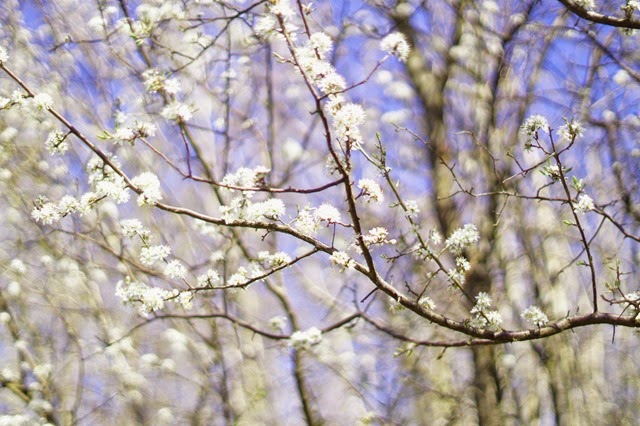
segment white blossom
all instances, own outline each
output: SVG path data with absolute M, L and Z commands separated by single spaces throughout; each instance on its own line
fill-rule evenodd
M 132 281 L 129 276 L 118 282 L 116 286 L 116 296 L 126 303 L 134 304 L 141 315 L 146 316 L 150 313 L 159 310 L 163 308 L 166 300 L 174 296 L 174 292 L 155 287 L 150 287 L 143 283 Z
M 264 186 L 264 181 L 270 170 L 270 169 L 263 166 L 258 166 L 253 169 L 243 167 L 239 169 L 234 173 L 230 173 L 224 176 L 221 183 L 223 185 L 242 188 L 252 188 Z M 232 192 L 235 190 L 230 188 L 224 188 Z M 251 190 L 244 193 L 253 194 Z
M 247 269 L 243 267 L 239 267 L 236 273 L 233 274 L 228 278 L 227 283 L 230 286 L 243 286 L 249 281 Z
M 20 259 L 16 258 L 11 260 L 9 267 L 12 271 L 19 275 L 21 275 L 25 274 L 27 270 L 25 265 L 23 261 Z
M 574 206 L 574 210 L 578 213 L 583 213 L 583 214 L 596 208 L 595 207 L 593 200 L 588 195 L 584 194 L 578 197 L 578 201 Z
M 502 323 L 502 318 L 498 311 L 492 310 L 489 309 L 493 302 L 490 296 L 484 292 L 480 292 L 476 297 L 476 303 L 470 312 L 472 317 L 469 323 L 472 327 L 484 329 L 485 328 L 499 328 Z
M 464 257 L 460 256 L 455 259 L 457 268 L 462 271 L 468 271 L 471 269 L 471 265 L 469 261 Z
M 156 127 L 153 123 L 147 122 L 136 122 L 135 126 L 135 130 L 137 134 L 138 137 L 145 138 L 154 136 L 156 131 Z
M 194 296 L 193 292 L 189 291 L 184 291 L 179 294 L 176 300 L 185 310 L 189 310 L 193 308 L 193 302 Z
M 527 321 L 531 324 L 536 327 L 542 327 L 548 323 L 548 319 L 546 315 L 541 311 L 541 309 L 536 306 L 530 306 L 521 313 L 521 317 Z
M 430 233 L 429 238 L 435 245 L 438 245 L 442 243 L 442 237 L 440 233 L 436 230 L 432 230 Z
M 384 196 L 381 187 L 374 181 L 370 179 L 360 179 L 358 182 L 358 186 L 362 191 L 368 202 L 374 202 L 380 204 L 384 202 Z
M 455 254 L 459 254 L 467 247 L 478 242 L 479 236 L 476 226 L 473 224 L 466 224 L 464 227 L 456 230 L 452 234 L 445 242 L 445 247 L 451 252 Z
M 65 140 L 67 135 L 60 131 L 54 131 L 50 132 L 45 143 L 45 147 L 51 155 L 60 154 L 64 154 L 68 150 L 69 146 Z
M 316 327 L 312 327 L 305 331 L 295 331 L 291 336 L 289 340 L 289 346 L 296 350 L 301 350 L 308 349 L 312 346 L 318 344 L 322 339 L 322 334 L 320 330 Z
M 567 122 L 557 130 L 557 134 L 563 139 L 569 141 L 573 141 L 579 137 L 583 136 L 584 129 L 583 125 L 578 121 L 573 119 L 571 120 L 564 120 Z
M 41 223 L 46 224 L 52 224 L 59 221 L 62 217 L 58 209 L 56 204 L 49 202 L 50 203 L 45 203 L 40 206 L 33 209 L 31 213 L 32 218 Z
M 175 95 L 181 91 L 181 85 L 179 80 L 172 78 L 170 78 L 165 80 L 164 85 L 164 92 L 171 95 Z
M 51 96 L 45 93 L 41 93 L 36 95 L 35 95 L 33 99 L 33 102 L 36 107 L 41 110 L 49 109 L 53 104 L 53 100 Z
M 1 46 L 0 47 L 0 63 L 4 63 L 8 61 L 9 59 L 9 55 L 7 49 Z
M 189 106 L 185 104 L 175 101 L 174 101 L 168 105 L 161 110 L 161 115 L 168 120 L 172 120 L 180 122 L 185 122 L 189 121 L 192 117 L 192 112 Z
M 137 235 L 144 241 L 148 240 L 151 236 L 151 232 L 148 228 L 144 227 L 142 223 L 137 219 L 126 219 L 121 221 L 120 220 L 121 231 L 122 235 L 129 238 L 133 237 Z
M 393 244 L 397 243 L 395 239 L 388 240 L 388 230 L 383 227 L 376 227 L 369 230 L 368 234 L 363 236 L 364 243 L 368 246 L 372 245 Z
M 162 195 L 160 189 L 160 182 L 156 175 L 150 172 L 145 172 L 131 179 L 133 184 L 141 189 L 142 193 L 138 197 L 137 202 L 139 206 L 148 205 L 153 205 L 162 200 Z
M 333 125 L 336 131 L 339 140 L 343 141 L 347 139 L 351 140 L 353 142 L 359 142 L 361 138 L 359 127 L 366 120 L 366 115 L 361 105 L 352 103 L 342 105 L 333 115 Z
M 68 195 L 64 195 L 58 203 L 57 208 L 59 212 L 62 216 L 80 211 L 80 203 L 75 197 Z
M 420 305 L 426 309 L 430 310 L 434 310 L 436 308 L 436 304 L 435 303 L 431 298 L 427 296 L 422 296 L 418 302 L 419 304 Z
M 264 15 L 258 18 L 253 28 L 257 36 L 265 40 L 269 40 L 276 32 L 278 26 L 278 22 L 276 18 L 272 15 Z
M 331 52 L 333 45 L 332 39 L 325 33 L 321 32 L 316 32 L 311 35 L 309 41 L 310 45 L 315 49 L 322 59 L 326 56 L 325 55 Z
M 380 45 L 380 49 L 385 52 L 397 56 L 401 62 L 406 62 L 408 58 L 410 52 L 410 48 L 405 36 L 401 33 L 395 32 L 388 35 L 381 40 Z
M 321 91 L 326 94 L 332 94 L 346 90 L 346 83 L 345 79 L 341 75 L 336 72 L 330 72 L 325 74 L 320 78 L 318 79 L 317 84 Z
M 341 271 L 344 271 L 346 269 L 355 269 L 355 261 L 349 257 L 348 253 L 341 251 L 335 251 L 329 258 L 332 263 L 341 267 Z
M 214 270 L 208 269 L 205 273 L 197 277 L 197 287 L 201 288 L 213 286 L 218 285 L 221 281 L 220 275 Z
M 186 267 L 178 260 L 174 259 L 167 264 L 164 271 L 164 275 L 170 278 L 179 279 L 183 279 L 186 277 L 187 271 Z
M 154 264 L 158 260 L 164 259 L 166 257 L 171 253 L 171 249 L 165 245 L 154 245 L 156 246 L 142 247 L 140 255 L 140 261 L 145 265 L 149 266 Z
M 117 144 L 121 144 L 124 142 L 131 142 L 135 139 L 136 135 L 133 129 L 129 127 L 119 127 L 116 131 L 112 136 L 113 141 Z
M 323 203 L 316 209 L 315 213 L 315 217 L 320 221 L 325 221 L 329 223 L 340 223 L 341 219 L 341 215 L 337 208 L 332 205 L 328 203 Z
M 92 192 L 87 192 L 81 196 L 79 204 L 78 211 L 79 215 L 84 215 L 91 211 L 100 198 L 96 193 Z
M 147 92 L 151 93 L 155 93 L 163 90 L 166 77 L 159 70 L 153 69 L 148 69 L 143 72 L 142 76 L 144 80 L 144 84 Z
M 274 316 L 276 317 L 272 317 L 269 321 L 269 324 L 271 328 L 277 331 L 282 331 L 286 325 L 287 321 L 287 317 L 283 316 Z
M 465 283 L 466 279 L 464 272 L 459 269 L 456 268 L 452 268 L 447 271 L 447 275 L 450 280 L 454 283 L 459 285 L 463 285 Z
M 115 175 L 108 179 L 104 179 L 96 183 L 95 187 L 97 195 L 101 197 L 106 196 L 110 197 L 119 204 L 129 201 L 130 197 L 130 193 L 125 181 L 120 175 Z
M 640 10 L 640 1 L 638 0 L 627 0 L 627 7 L 629 7 L 636 10 Z
M 312 213 L 310 208 L 306 207 L 300 211 L 298 215 L 293 223 L 293 227 L 298 231 L 304 235 L 311 236 L 315 235 L 318 229 L 318 219 Z
M 416 201 L 414 200 L 408 200 L 404 202 L 404 204 L 406 209 L 405 211 L 405 215 L 407 218 L 411 218 L 413 219 L 417 217 L 420 210 Z
M 285 212 L 285 206 L 283 201 L 279 199 L 273 198 L 259 203 L 251 204 L 249 206 L 249 220 L 259 221 L 263 218 L 274 220 L 278 220 Z
M 596 9 L 595 0 L 575 0 L 575 5 L 582 8 L 589 10 Z
M 274 268 L 278 267 L 283 266 L 291 262 L 291 257 L 287 254 L 283 252 L 279 252 L 272 254 L 266 251 L 262 251 L 258 253 L 258 260 L 267 264 L 270 268 Z
M 521 136 L 525 139 L 526 146 L 529 147 L 537 140 L 540 131 L 549 132 L 549 125 L 547 120 L 544 116 L 538 115 L 533 115 L 528 118 L 520 128 L 520 132 Z
M 481 312 L 487 309 L 491 306 L 493 302 L 491 297 L 485 292 L 481 292 L 475 297 L 476 301 L 476 305 L 472 308 L 471 313 Z

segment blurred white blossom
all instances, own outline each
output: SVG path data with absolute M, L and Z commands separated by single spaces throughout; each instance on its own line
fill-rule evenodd
M 294 349 L 299 350 L 309 349 L 310 347 L 319 343 L 322 339 L 322 334 L 320 330 L 316 327 L 312 327 L 305 331 L 295 331 L 291 336 L 289 340 L 289 346 Z
M 380 49 L 385 52 L 397 56 L 401 62 L 406 62 L 408 58 L 410 52 L 410 48 L 405 36 L 401 33 L 395 32 L 388 35 L 381 40 L 380 45 Z

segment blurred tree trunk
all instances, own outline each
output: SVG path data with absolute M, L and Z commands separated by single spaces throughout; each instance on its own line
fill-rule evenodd
M 445 237 L 462 225 L 456 200 L 451 196 L 454 191 L 454 177 L 448 167 L 456 158 L 456 153 L 448 138 L 445 117 L 445 92 L 454 61 L 450 53 L 452 48 L 459 44 L 464 24 L 463 12 L 467 2 L 461 1 L 453 6 L 457 16 L 455 27 L 451 33 L 451 40 L 447 51 L 443 53 L 445 65 L 442 72 L 434 71 L 428 64 L 420 47 L 416 30 L 405 15 L 391 14 L 398 28 L 407 38 L 411 46 L 414 46 L 407 61 L 407 74 L 415 90 L 424 113 L 422 123 L 416 123 L 427 133 L 428 152 L 426 156 L 431 171 L 432 191 L 431 196 L 440 230 Z M 501 391 L 496 366 L 496 355 L 494 346 L 472 348 L 474 367 L 473 384 L 479 425 L 503 425 L 504 417 L 500 407 Z M 481 291 L 489 292 L 491 288 L 491 281 L 487 266 L 488 255 L 484 254 L 480 258 L 468 275 L 465 291 L 472 298 Z M 493 203 L 487 210 L 489 217 L 476 217 L 475 220 L 484 236 L 491 233 L 493 218 Z M 467 307 L 471 308 L 474 300 L 468 300 Z

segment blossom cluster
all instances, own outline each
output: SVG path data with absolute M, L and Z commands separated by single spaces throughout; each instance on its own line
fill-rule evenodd
M 282 200 L 273 198 L 260 202 L 251 202 L 255 192 L 247 189 L 266 186 L 265 179 L 270 170 L 264 166 L 259 166 L 253 169 L 245 168 L 240 168 L 234 173 L 227 174 L 222 180 L 221 183 L 226 190 L 232 193 L 237 191 L 233 188 L 245 188 L 248 190 L 242 189 L 240 195 L 236 196 L 227 204 L 220 207 L 220 211 L 223 219 L 229 222 L 239 220 L 258 222 L 265 219 L 272 220 L 279 220 L 282 215 L 284 215 L 286 208 Z
M 544 131 L 548 133 L 549 129 L 549 124 L 547 120 L 544 116 L 538 115 L 533 115 L 528 118 L 520 128 L 520 132 L 521 136 L 525 139 L 525 147 L 530 148 L 533 144 L 533 143 L 538 141 L 540 131 Z
M 558 165 L 552 164 L 543 167 L 540 173 L 551 178 L 554 182 L 560 180 L 562 177 L 562 175 L 566 175 L 571 169 L 563 166 L 561 170 Z
M 164 271 L 164 275 L 170 278 L 175 279 L 184 279 L 187 274 L 187 268 L 178 260 L 174 259 L 169 261 L 165 267 Z
M 87 170 L 89 183 L 95 192 L 96 198 L 109 197 L 118 203 L 124 203 L 129 201 L 130 197 L 130 193 L 124 178 L 115 172 L 102 158 L 95 156 L 88 163 L 86 168 Z M 120 169 L 121 165 L 116 156 L 110 155 L 108 160 L 116 167 Z
M 393 245 L 397 241 L 394 239 L 388 239 L 388 230 L 383 227 L 375 227 L 370 230 L 366 235 L 363 235 L 363 239 L 366 246 L 389 244 Z
M 255 23 L 254 30 L 258 36 L 265 40 L 268 40 L 274 37 L 282 35 L 282 26 L 290 39 L 295 40 L 295 38 L 297 27 L 291 18 L 295 13 L 286 0 L 275 0 L 270 2 L 269 9 L 270 13 L 262 16 Z
M 220 207 L 221 216 L 226 222 L 241 221 L 259 222 L 265 219 L 272 220 L 279 220 L 281 216 L 285 213 L 285 206 L 282 200 L 273 198 L 260 202 L 254 203 L 244 196 L 239 196 L 232 199 L 228 205 L 224 205 Z
M 138 196 L 137 203 L 139 206 L 148 205 L 155 205 L 163 198 L 160 189 L 160 182 L 157 176 L 150 172 L 144 172 L 132 179 L 132 183 L 142 191 Z
M 136 139 L 154 136 L 156 131 L 156 127 L 153 123 L 141 121 L 136 121 L 133 126 L 129 126 L 119 125 L 113 133 L 105 131 L 98 137 L 105 140 L 109 140 L 118 145 L 125 143 L 133 144 Z M 118 121 L 123 122 L 126 120 L 126 116 L 122 116 Z
M 398 57 L 401 62 L 406 62 L 408 58 L 410 51 L 410 47 L 404 35 L 398 32 L 393 32 L 395 33 L 391 33 L 382 39 L 380 43 L 380 49 L 385 52 L 392 54 Z
M 319 223 L 316 216 L 314 215 L 313 210 L 309 207 L 305 207 L 299 211 L 298 215 L 295 219 L 292 225 L 296 230 L 304 235 L 313 236 L 317 231 L 319 227 Z
M 274 316 L 276 317 L 272 317 L 269 321 L 269 324 L 271 328 L 277 331 L 282 331 L 286 325 L 287 321 L 287 317 L 283 316 Z
M 181 123 L 189 121 L 192 118 L 193 114 L 192 110 L 190 106 L 180 102 L 174 100 L 163 108 L 161 112 L 161 116 L 168 120 L 177 121 L 175 122 Z
M 257 254 L 258 261 L 259 261 L 265 264 L 270 268 L 275 268 L 283 266 L 289 264 L 291 261 L 291 257 L 287 254 L 283 252 L 271 253 L 267 251 L 262 251 Z
M 307 330 L 303 331 L 299 330 L 294 332 L 290 337 L 288 346 L 296 350 L 303 350 L 308 349 L 312 346 L 317 345 L 322 339 L 322 333 L 317 327 L 312 327 Z
M 139 314 L 146 317 L 151 313 L 164 308 L 165 304 L 168 300 L 174 300 L 186 309 L 191 308 L 192 292 L 181 292 L 177 289 L 167 290 L 156 287 L 149 286 L 143 283 L 133 281 L 128 276 L 123 280 L 119 281 L 116 286 L 116 296 L 121 299 L 123 303 L 134 304 Z
M 543 313 L 541 309 L 536 306 L 530 306 L 521 313 L 521 317 L 531 324 L 536 327 L 541 327 L 547 324 L 548 320 L 547 316 Z
M 325 222 L 329 225 L 332 224 L 342 224 L 341 212 L 336 207 L 329 203 L 323 203 L 316 208 L 308 207 L 303 208 L 299 211 L 298 215 L 292 223 L 293 228 L 305 235 L 312 236 L 317 232 L 320 226 L 320 223 Z
M 493 302 L 491 297 L 486 292 L 481 292 L 475 297 L 476 303 L 470 312 L 472 316 L 469 322 L 471 326 L 479 329 L 492 328 L 496 329 L 501 327 L 502 319 L 498 311 L 490 309 Z
M 150 239 L 151 235 L 151 231 L 146 227 L 137 219 L 127 219 L 120 221 L 121 231 L 122 235 L 126 237 L 131 238 L 137 236 L 144 242 L 146 242 Z
M 9 59 L 9 55 L 7 49 L 1 46 L 0 47 L 0 63 L 6 63 Z
M 355 269 L 355 261 L 349 257 L 348 253 L 341 251 L 335 251 L 329 258 L 332 263 L 336 265 L 341 267 L 341 271 L 344 271 L 346 269 Z
M 47 225 L 55 223 L 59 221 L 68 214 L 76 213 L 83 215 L 90 211 L 100 198 L 98 195 L 92 192 L 87 192 L 79 199 L 69 195 L 63 196 L 57 203 L 49 202 L 39 201 L 37 206 L 32 210 L 31 215 L 34 220 Z
M 49 133 L 49 134 L 45 143 L 45 147 L 51 155 L 64 154 L 68 150 L 69 146 L 68 142 L 65 141 L 68 135 L 60 131 L 53 131 Z
M 434 310 L 437 306 L 433 300 L 429 297 L 428 296 L 424 296 L 419 299 L 418 304 L 424 308 L 430 310 Z
M 565 120 L 565 124 L 558 129 L 557 134 L 563 139 L 572 142 L 583 135 L 584 130 L 584 126 L 578 121 L 574 119 L 570 120 Z
M 578 197 L 578 202 L 574 204 L 574 210 L 578 213 L 585 213 L 588 211 L 594 210 L 595 206 L 593 201 L 589 195 L 583 194 Z
M 316 209 L 315 213 L 315 217 L 320 221 L 325 221 L 330 224 L 333 223 L 341 223 L 341 215 L 338 209 L 332 205 L 328 203 L 323 203 Z
M 587 10 L 591 10 L 596 8 L 595 0 L 576 0 L 575 3 L 576 6 L 583 8 Z
M 213 287 L 217 285 L 221 282 L 221 278 L 217 271 L 212 269 L 208 269 L 205 273 L 200 275 L 196 278 L 197 282 L 197 287 L 202 288 L 209 287 Z
M 357 186 L 362 190 L 363 195 L 368 202 L 374 202 L 381 205 L 384 201 L 384 195 L 382 190 L 380 186 L 374 181 L 370 179 L 360 179 Z
M 460 254 L 468 247 L 478 242 L 479 240 L 479 234 L 477 228 L 474 224 L 466 224 L 464 227 L 456 230 L 446 239 L 445 246 L 452 254 Z
M 365 121 L 365 111 L 359 104 L 347 103 L 342 93 L 347 89 L 346 81 L 336 70 L 334 66 L 326 60 L 333 48 L 333 43 L 330 36 L 322 32 L 317 32 L 310 35 L 305 44 L 298 46 L 290 46 L 292 55 L 290 61 L 303 76 L 308 83 L 316 87 L 328 100 L 324 106 L 324 110 L 331 119 L 339 143 L 348 146 L 361 142 L 362 138 L 359 127 Z M 269 8 L 273 16 L 264 18 L 259 21 L 259 31 L 269 33 L 282 30 L 291 44 L 295 39 L 294 35 L 295 27 L 291 25 L 291 17 L 293 13 L 285 1 L 278 1 Z
M 447 275 L 451 281 L 458 285 L 464 284 L 466 280 L 466 274 L 471 268 L 470 262 L 463 256 L 458 256 L 455 260 L 456 264 L 455 268 L 452 268 L 447 271 Z
M 243 188 L 253 188 L 265 186 L 265 179 L 270 171 L 270 169 L 263 166 L 258 166 L 252 169 L 244 167 L 240 168 L 234 173 L 230 173 L 224 176 L 221 182 L 222 185 L 227 186 Z M 252 191 L 242 191 L 250 198 L 253 193 Z M 231 188 L 225 188 L 232 192 L 235 190 Z
M 180 82 L 176 79 L 172 78 L 168 78 L 165 74 L 156 69 L 151 68 L 142 73 L 145 87 L 148 93 L 152 93 L 161 92 L 170 95 L 174 95 L 180 92 L 181 90 Z
M 118 282 L 116 286 L 116 296 L 120 298 L 124 303 L 129 303 L 138 302 L 136 306 L 140 314 L 145 316 L 152 312 L 154 312 L 163 308 L 166 300 L 176 295 L 174 292 L 155 287 L 151 287 L 139 282 L 131 281 L 130 277 L 126 277 L 125 279 Z
M 171 251 L 170 247 L 163 245 L 157 245 L 153 246 L 147 246 L 142 248 L 140 254 L 140 260 L 144 265 L 148 266 L 152 265 L 159 260 L 163 260 L 170 255 Z

